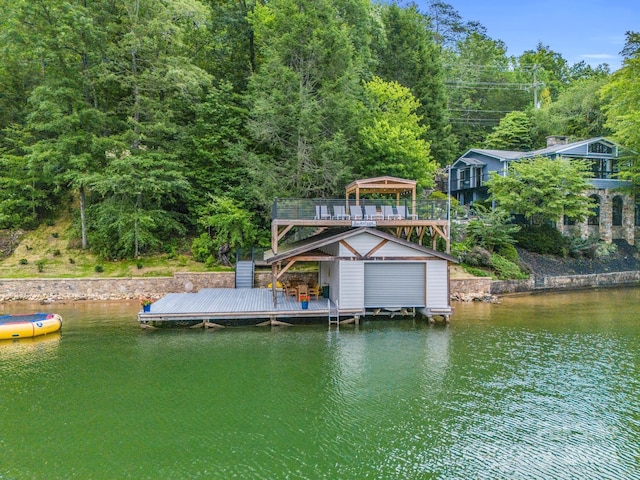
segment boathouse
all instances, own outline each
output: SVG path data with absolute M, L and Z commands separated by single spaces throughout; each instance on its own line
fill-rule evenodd
M 272 249 L 264 254 L 263 264 L 272 268 L 271 289 L 253 288 L 254 265 L 236 271 L 236 289 L 208 289 L 193 293 L 171 293 L 153 304 L 148 312 L 141 312 L 138 316 L 140 323 L 182 321 L 200 321 L 206 326 L 213 322 L 241 319 L 268 320 L 260 323 L 280 324 L 298 319 L 325 317 L 331 323 L 347 316 L 357 321 L 362 316 L 425 314 L 430 320 L 439 315 L 448 320 L 451 313 L 449 286 L 449 263 L 458 261 L 449 254 L 449 204 L 445 200 L 417 199 L 415 181 L 386 176 L 354 181 L 346 187 L 344 199 L 275 199 L 272 208 Z M 316 263 L 318 279 L 311 284 L 290 285 L 289 278 L 293 265 L 302 262 Z M 422 245 L 430 241 L 431 249 Z M 239 275 L 248 276 L 240 281 Z
M 337 232 L 330 231 L 294 244 L 267 258 L 266 262 L 273 267 L 274 286 L 282 278 L 284 273 L 296 262 L 318 262 L 318 282 L 325 287 L 330 299 L 339 309 L 362 315 L 390 315 L 420 312 L 429 317 L 440 315 L 448 318 L 451 312 L 449 297 L 449 262 L 458 262 L 448 254 L 425 247 L 374 228 L 361 227 Z M 273 299 L 277 304 L 277 294 Z

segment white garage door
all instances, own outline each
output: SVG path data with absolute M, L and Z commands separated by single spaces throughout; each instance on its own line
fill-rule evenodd
M 382 262 L 380 263 L 365 263 L 365 308 L 402 307 L 425 307 L 425 263 L 396 263 Z

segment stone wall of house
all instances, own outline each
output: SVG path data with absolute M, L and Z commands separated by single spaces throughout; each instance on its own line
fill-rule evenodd
M 591 196 L 599 198 L 599 211 L 600 213 L 597 225 L 589 225 L 587 220 L 582 222 L 578 222 L 574 225 L 564 225 L 561 218 L 557 223 L 557 228 L 565 235 L 577 234 L 584 238 L 591 236 L 595 236 L 610 244 L 615 239 L 621 239 L 627 241 L 630 245 L 634 245 L 636 236 L 635 219 L 635 203 L 633 197 L 614 190 L 604 189 L 590 189 L 585 192 L 585 196 Z M 613 226 L 613 199 L 619 195 L 622 199 L 622 225 Z

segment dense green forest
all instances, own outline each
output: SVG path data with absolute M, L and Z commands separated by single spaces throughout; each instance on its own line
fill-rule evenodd
M 29 229 L 64 212 L 73 216 L 76 245 L 109 259 L 128 258 L 168 249 L 187 238 L 195 238 L 194 251 L 266 242 L 272 201 L 276 197 L 340 197 L 346 184 L 356 178 L 385 175 L 416 179 L 424 196 L 433 192 L 435 173 L 470 147 L 526 149 L 543 147 L 546 135 L 563 134 L 576 140 L 604 134 L 637 151 L 640 146 L 640 34 L 628 32 L 623 68 L 612 74 L 606 65 L 567 64 L 561 54 L 540 43 L 519 57 L 507 56 L 504 42 L 489 37 L 481 24 L 463 20 L 452 5 L 434 1 L 425 13 L 410 5 L 354 0 L 0 0 L 0 212 L 0 229 Z M 638 179 L 640 170 L 632 166 L 627 178 Z

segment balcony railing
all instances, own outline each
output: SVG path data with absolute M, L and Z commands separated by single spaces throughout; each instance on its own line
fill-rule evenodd
M 473 177 L 469 179 L 459 180 L 461 179 L 451 179 L 451 191 L 456 191 L 468 189 L 482 187 L 488 179 L 488 174 L 483 174 L 485 175 Z
M 354 199 L 350 199 L 348 203 L 345 199 L 275 199 L 272 208 L 272 220 L 279 220 L 427 220 L 447 220 L 448 206 L 447 200 L 417 200 L 414 209 L 411 200 L 402 200 L 397 205 L 395 201 L 378 199 L 360 199 L 360 205 L 356 206 Z M 372 217 L 374 207 L 377 215 Z

